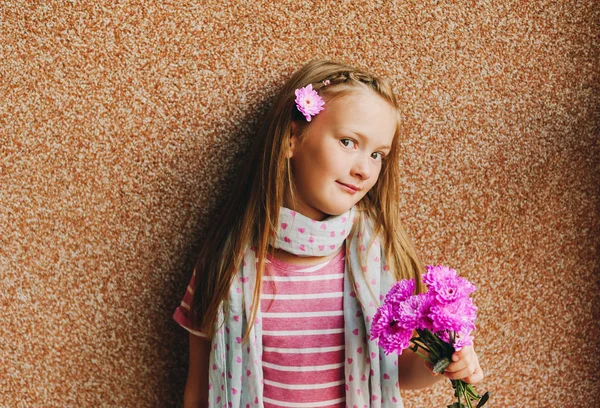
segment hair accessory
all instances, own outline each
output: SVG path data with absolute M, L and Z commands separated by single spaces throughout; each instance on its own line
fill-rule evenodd
M 305 87 L 301 88 L 295 90 L 296 99 L 295 100 L 297 109 L 303 114 L 308 122 L 311 122 L 311 117 L 316 115 L 323 110 L 324 101 L 312 87 L 312 84 L 310 84 Z
M 330 85 L 330 80 L 328 79 L 323 81 L 323 85 L 326 86 Z

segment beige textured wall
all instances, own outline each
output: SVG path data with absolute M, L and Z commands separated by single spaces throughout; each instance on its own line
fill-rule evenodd
M 477 388 L 494 392 L 489 407 L 600 407 L 599 323 L 600 95 L 600 5 L 594 1 L 319 1 L 248 1 L 233 5 L 201 1 L 7 1 L 0 5 L 0 407 L 163 407 L 180 405 L 186 372 L 187 336 L 170 318 L 185 288 L 202 235 L 216 206 L 227 196 L 227 188 L 258 119 L 277 87 L 298 67 L 313 57 L 329 57 L 363 65 L 393 80 L 404 110 L 408 134 L 403 157 L 403 210 L 407 226 L 426 262 L 450 264 L 479 286 L 475 298 L 480 310 L 476 344 L 486 377 Z M 441 407 L 453 401 L 449 382 L 425 391 L 404 393 L 406 407 Z

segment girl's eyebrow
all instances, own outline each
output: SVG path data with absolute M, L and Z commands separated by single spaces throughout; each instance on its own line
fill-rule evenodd
M 348 130 L 349 132 L 354 134 L 359 137 L 363 141 L 368 138 L 363 135 L 360 133 L 353 131 Z M 376 148 L 379 150 L 391 150 L 391 146 L 387 145 L 383 145 Z

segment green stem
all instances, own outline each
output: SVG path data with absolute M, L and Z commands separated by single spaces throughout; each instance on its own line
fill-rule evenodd
M 461 389 L 463 392 L 463 397 L 464 397 L 468 407 L 473 408 L 472 406 L 471 399 L 471 394 L 469 390 L 470 386 L 470 384 L 463 382 L 465 381 L 459 380 L 461 384 Z
M 439 350 L 435 346 L 437 345 L 433 341 L 424 335 L 412 338 L 411 341 L 416 345 L 422 348 L 432 355 L 434 360 L 438 360 L 440 357 Z
M 438 359 L 446 355 L 447 353 L 444 346 L 443 342 L 430 332 L 427 330 L 417 330 L 422 342 L 427 344 L 429 347 L 431 352 L 435 354 L 435 358 Z
M 465 393 L 464 396 L 466 401 L 469 408 L 473 408 L 471 403 L 471 399 L 467 393 Z
M 466 391 L 472 399 L 480 399 L 481 397 L 475 390 L 471 384 L 467 384 L 465 390 L 466 388 Z
M 417 351 L 415 351 L 415 355 L 416 354 L 420 356 L 429 362 L 429 363 L 434 364 L 436 363 L 427 356 Z
M 413 337 L 415 338 L 411 338 L 411 340 L 413 343 L 419 347 L 423 348 L 425 351 L 430 352 L 430 349 L 426 346 L 424 342 L 417 337 Z

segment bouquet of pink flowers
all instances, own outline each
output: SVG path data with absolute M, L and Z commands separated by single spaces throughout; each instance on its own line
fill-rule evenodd
M 452 353 L 472 344 L 473 338 L 470 333 L 474 330 L 477 309 L 469 296 L 477 288 L 467 280 L 458 276 L 455 270 L 441 265 L 437 266 L 427 266 L 427 272 L 423 277 L 423 283 L 428 287 L 428 292 L 414 295 L 415 283 L 414 279 L 398 281 L 390 290 L 374 316 L 371 331 L 371 338 L 376 339 L 387 355 L 393 352 L 401 354 L 404 349 L 409 348 L 432 364 L 436 373 L 443 373 L 451 363 Z M 447 408 L 472 408 L 472 400 L 480 400 L 476 408 L 483 407 L 491 394 L 478 395 L 472 385 L 460 380 L 451 380 L 458 401 Z M 418 337 L 411 337 L 414 331 L 418 332 Z M 428 355 L 419 352 L 419 348 L 423 349 Z M 460 401 L 465 400 L 466 405 Z

